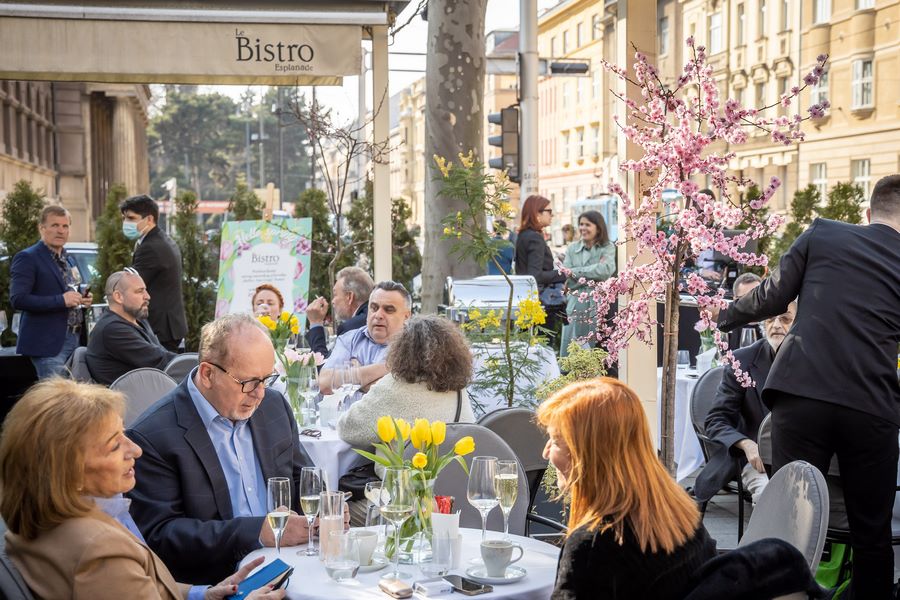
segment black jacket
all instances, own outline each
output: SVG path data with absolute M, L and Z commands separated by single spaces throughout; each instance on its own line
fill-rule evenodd
M 567 277 L 555 269 L 552 252 L 540 232 L 528 229 L 520 232 L 517 238 L 515 248 L 515 266 L 517 275 L 530 275 L 534 277 L 540 289 L 554 283 L 563 283 Z
M 762 395 L 763 400 L 771 409 L 772 391 L 824 401 L 857 410 L 900 425 L 900 386 L 896 372 L 897 350 L 900 340 L 900 232 L 884 224 L 854 225 L 817 218 L 797 239 L 781 260 L 778 271 L 751 292 L 732 304 L 719 316 L 719 328 L 726 332 L 741 325 L 782 314 L 793 299 L 799 296 L 797 316 L 775 358 Z
M 135 248 L 132 266 L 138 271 L 145 283 L 151 297 L 148 320 L 153 330 L 162 342 L 180 341 L 187 334 L 187 327 L 182 294 L 182 261 L 179 249 L 172 239 L 158 227 L 154 227 Z
M 147 410 L 127 432 L 128 437 L 142 448 L 144 454 L 135 463 L 136 485 L 128 495 L 132 501 L 130 511 L 149 547 L 159 555 L 177 581 L 214 585 L 235 571 L 237 563 L 250 552 L 260 547 L 259 537 L 265 515 L 234 518 L 226 479 L 213 444 L 190 396 L 187 380 L 196 373 L 196 368 L 180 385 Z M 249 420 L 255 453 L 265 480 L 277 476 L 293 476 L 292 509 L 299 513 L 299 487 L 301 468 L 313 464 L 300 445 L 296 422 L 284 396 L 268 388 L 261 403 Z
M 760 423 L 769 411 L 762 402 L 761 393 L 771 366 L 774 353 L 768 341 L 762 339 L 747 347 L 734 351 L 734 356 L 741 364 L 741 369 L 749 373 L 756 386 L 745 388 L 739 383 L 732 368 L 726 367 L 713 404 L 705 420 L 706 433 L 715 442 L 710 449 L 709 460 L 697 478 L 694 487 L 694 494 L 699 501 L 707 501 L 739 474 L 746 461 L 743 451 L 733 445 L 744 439 L 757 440 Z
M 151 367 L 162 370 L 176 355 L 162 347 L 147 321 L 142 319 L 138 325 L 134 325 L 108 309 L 97 322 L 91 333 L 85 358 L 88 369 L 93 379 L 99 383 L 109 385 L 122 375 L 136 368 Z
M 322 356 L 327 358 L 330 354 L 327 344 L 324 327 L 320 326 L 310 327 L 306 335 L 307 342 L 310 348 L 314 352 L 319 352 Z M 366 325 L 368 310 L 368 302 L 364 302 L 357 310 L 355 314 L 351 318 L 341 322 L 337 328 L 336 333 L 339 336 L 346 332 L 361 328 Z

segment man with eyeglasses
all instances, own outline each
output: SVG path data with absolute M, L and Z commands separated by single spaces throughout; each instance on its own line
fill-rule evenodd
M 281 394 L 268 388 L 279 377 L 274 371 L 274 350 L 267 331 L 250 315 L 230 314 L 207 324 L 200 333 L 199 364 L 182 383 L 139 417 L 126 434 L 144 450 L 135 467 L 136 486 L 131 493 L 131 513 L 148 544 L 169 567 L 176 580 L 213 584 L 225 578 L 246 554 L 263 546 L 274 546 L 274 535 L 267 522 L 266 481 L 272 477 L 292 477 L 291 509 L 300 514 L 298 490 L 301 468 L 313 465 L 299 443 L 299 433 L 290 408 Z M 308 542 L 306 518 L 291 514 L 280 545 L 291 546 Z
M 134 369 L 145 367 L 162 369 L 177 355 L 162 346 L 147 320 L 150 296 L 143 280 L 132 267 L 109 275 L 104 289 L 109 308 L 96 323 L 90 335 L 85 360 L 92 378 L 98 383 L 109 385 L 122 375 Z

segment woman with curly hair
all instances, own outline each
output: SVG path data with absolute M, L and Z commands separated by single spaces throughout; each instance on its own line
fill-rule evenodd
M 559 488 L 571 500 L 566 541 L 560 556 L 553 600 L 652 598 L 656 600 L 673 600 L 684 598 L 692 584 L 692 575 L 703 563 L 715 555 L 715 546 L 704 527 L 695 503 L 662 466 L 652 443 L 645 413 L 636 394 L 626 385 L 615 379 L 606 377 L 569 384 L 538 406 L 537 419 L 550 435 L 543 454 L 557 470 Z
M 465 338 L 455 325 L 443 318 L 435 316 L 414 316 L 407 321 L 402 331 L 390 344 L 386 360 L 389 373 L 382 378 L 340 418 L 337 428 L 341 439 L 355 447 L 366 448 L 379 441 L 374 426 L 377 419 L 385 415 L 405 419 L 411 423 L 417 418 L 450 422 L 474 422 L 475 418 L 466 389 L 472 373 L 472 354 Z

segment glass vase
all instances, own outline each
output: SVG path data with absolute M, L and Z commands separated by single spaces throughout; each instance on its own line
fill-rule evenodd
M 420 471 L 414 471 L 412 482 L 415 492 L 415 500 L 414 513 L 401 525 L 400 538 L 400 562 L 404 564 L 411 564 L 417 561 L 426 561 L 430 559 L 430 545 L 432 534 L 432 527 L 431 516 L 434 509 L 434 489 L 435 479 L 426 479 Z M 393 538 L 389 536 L 385 548 L 385 555 L 389 558 L 393 557 L 394 547 Z

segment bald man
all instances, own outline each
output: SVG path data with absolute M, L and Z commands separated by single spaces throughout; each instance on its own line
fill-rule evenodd
M 114 273 L 106 281 L 105 294 L 110 307 L 98 321 L 90 336 L 86 358 L 87 367 L 93 379 L 99 383 L 109 385 L 126 372 L 142 367 L 163 368 L 177 355 L 163 347 L 147 321 L 150 297 L 143 279 L 132 268 Z

